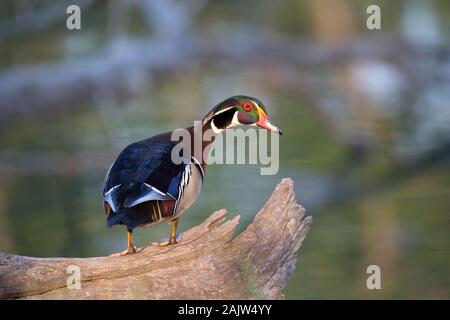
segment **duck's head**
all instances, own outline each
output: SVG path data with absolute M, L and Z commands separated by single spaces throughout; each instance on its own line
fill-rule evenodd
M 255 98 L 247 96 L 240 95 L 228 98 L 217 105 L 203 118 L 203 126 L 209 124 L 211 128 L 215 133 L 219 133 L 227 129 L 236 127 L 242 125 L 249 125 L 258 126 L 281 135 L 283 131 L 271 124 L 265 108 L 261 101 Z

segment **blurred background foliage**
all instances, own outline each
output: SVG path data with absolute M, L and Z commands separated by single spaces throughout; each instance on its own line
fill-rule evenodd
M 113 0 L 109 1 L 3 0 L 0 8 L 0 250 L 31 256 L 87 256 L 104 255 L 122 250 L 125 244 L 125 230 L 120 227 L 106 229 L 101 197 L 102 182 L 107 169 L 119 151 L 128 143 L 174 128 L 192 125 L 193 119 L 200 119 L 213 105 L 229 96 L 242 93 L 258 97 L 265 103 L 272 120 L 286 132 L 280 139 L 280 172 L 274 176 L 261 176 L 256 165 L 211 165 L 201 197 L 181 221 L 181 231 L 198 224 L 216 209 L 227 207 L 231 216 L 241 214 L 241 230 L 249 223 L 282 177 L 291 176 L 294 180 L 298 200 L 314 218 L 314 224 L 300 251 L 298 265 L 285 291 L 287 298 L 450 298 L 450 292 L 450 46 L 450 1 L 390 0 L 238 1 Z M 166 236 L 168 225 L 135 231 L 137 243 L 141 246 Z M 74 2 L 82 8 L 82 30 L 67 31 L 65 8 Z M 366 289 L 366 267 L 372 264 L 380 265 L 382 272 L 382 291 Z M 368 30 L 366 7 L 375 3 L 381 7 L 381 30 Z

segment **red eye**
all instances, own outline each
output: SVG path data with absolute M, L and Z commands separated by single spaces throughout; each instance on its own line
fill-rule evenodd
M 245 102 L 242 106 L 244 110 L 248 112 L 252 110 L 253 108 L 253 106 L 251 102 L 247 101 L 248 102 Z

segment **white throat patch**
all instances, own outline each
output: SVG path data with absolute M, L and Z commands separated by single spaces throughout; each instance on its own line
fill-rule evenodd
M 242 125 L 238 120 L 238 112 L 237 110 L 234 114 L 232 121 L 229 127 L 227 128 L 231 128 L 236 127 Z
M 214 118 L 211 122 L 211 127 L 213 131 L 215 134 L 219 134 L 223 132 L 224 130 L 225 129 L 221 129 L 217 128 L 215 124 L 214 123 Z

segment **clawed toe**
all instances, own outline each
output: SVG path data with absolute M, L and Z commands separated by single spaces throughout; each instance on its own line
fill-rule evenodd
M 112 254 L 109 256 L 123 256 L 125 255 L 138 253 L 143 249 L 141 248 L 137 248 L 137 247 L 133 245 L 134 246 L 129 247 L 126 249 L 124 251 Z
M 163 247 L 171 245 L 177 244 L 178 242 L 181 238 L 181 234 L 180 234 L 175 237 L 164 240 L 160 242 L 153 242 L 152 245 L 154 245 L 158 246 Z
M 152 243 L 152 245 L 155 245 L 163 247 L 167 246 L 178 243 L 176 241 L 176 239 L 174 242 L 170 240 L 165 240 L 167 241 L 157 242 Z

